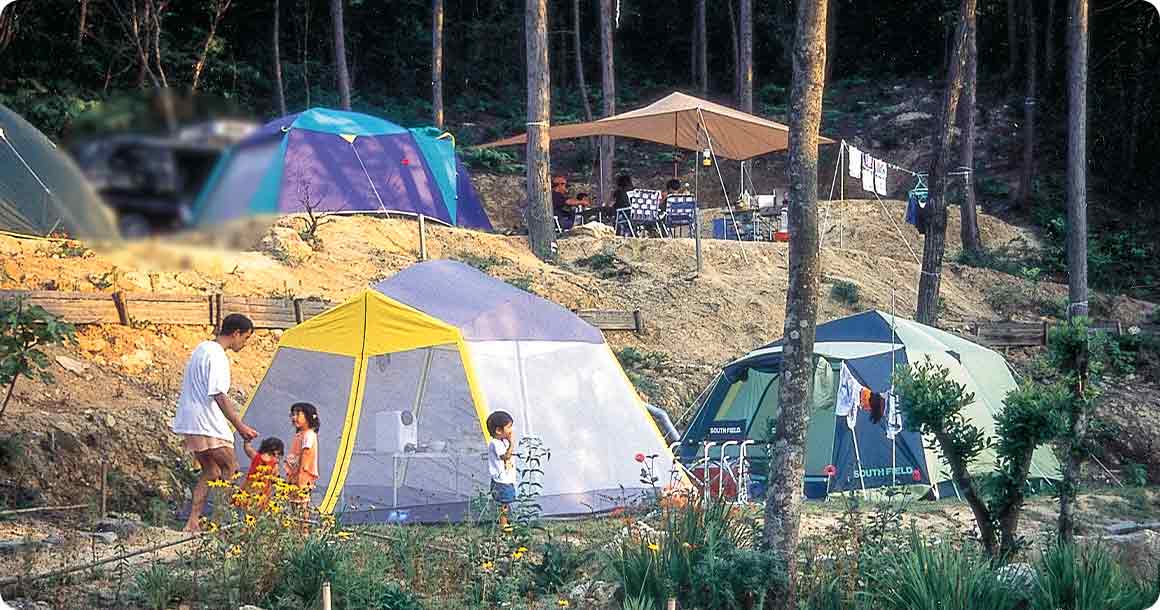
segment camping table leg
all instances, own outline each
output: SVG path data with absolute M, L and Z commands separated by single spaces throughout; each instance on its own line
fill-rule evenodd
M 397 508 L 398 503 L 397 499 L 398 491 L 398 455 L 394 454 L 392 457 L 392 508 Z

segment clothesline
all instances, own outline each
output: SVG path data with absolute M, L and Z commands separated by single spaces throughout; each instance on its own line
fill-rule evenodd
M 895 164 L 885 160 L 874 157 L 874 158 L 883 162 L 889 168 L 904 173 L 908 174 L 914 177 L 926 177 L 930 174 L 927 172 L 917 172 L 908 168 Z M 948 172 L 947 176 L 965 176 L 969 175 L 973 172 L 972 168 L 964 166 L 960 166 L 953 172 Z M 843 139 L 840 144 L 843 149 L 851 148 L 850 144 Z M 867 151 L 860 151 L 865 155 Z

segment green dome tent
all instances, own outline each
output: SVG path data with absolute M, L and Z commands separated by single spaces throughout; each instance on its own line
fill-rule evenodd
M 43 133 L 7 107 L 0 105 L 0 230 L 25 235 L 46 236 L 55 232 L 65 233 L 70 237 L 93 240 L 118 240 L 119 236 L 114 215 L 104 204 L 69 157 L 58 149 Z
M 890 401 L 893 369 L 927 359 L 948 369 L 951 379 L 963 385 L 976 399 L 963 410 L 966 419 L 992 437 L 995 432 L 995 417 L 1004 406 L 1005 395 L 1017 386 L 1009 365 L 1000 354 L 945 331 L 875 310 L 871 310 L 817 325 L 814 349 L 815 374 L 806 443 L 804 494 L 819 499 L 833 492 L 908 485 L 921 495 L 930 492 L 936 497 L 954 497 L 957 493 L 950 479 L 950 468 L 933 447 L 933 439 L 905 429 L 902 410 Z M 766 472 L 764 448 L 772 422 L 779 416 L 778 392 L 783 340 L 760 347 L 725 366 L 707 392 L 680 445 L 681 462 L 692 465 L 697 476 L 707 441 L 714 460 L 724 445 L 731 464 L 736 462 L 740 442 L 754 441 L 748 456 L 755 486 L 754 495 L 760 494 L 762 473 Z M 1029 477 L 1039 483 L 1059 480 L 1059 462 L 1048 446 L 1040 446 L 1034 453 Z M 886 409 L 877 413 L 856 407 L 846 414 L 838 414 L 862 388 L 885 397 Z M 994 448 L 988 448 L 975 460 L 970 472 L 981 474 L 994 470 L 996 459 Z M 711 464 L 708 469 L 711 481 L 719 465 Z

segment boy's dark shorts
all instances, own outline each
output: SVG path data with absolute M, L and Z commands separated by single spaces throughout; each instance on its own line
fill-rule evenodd
M 491 491 L 493 499 L 499 504 L 505 506 L 512 504 L 516 497 L 515 486 L 511 484 L 507 484 L 499 483 L 493 480 L 491 483 Z

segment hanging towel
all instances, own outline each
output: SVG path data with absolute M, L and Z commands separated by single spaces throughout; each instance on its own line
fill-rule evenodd
M 883 160 L 875 159 L 874 164 L 874 192 L 880 196 L 887 196 L 887 165 Z
M 919 207 L 918 198 L 915 192 L 911 191 L 908 195 L 907 207 L 905 217 L 905 221 L 909 224 L 917 226 L 918 222 L 918 211 Z
M 849 145 L 847 148 L 849 156 L 848 161 L 848 165 L 849 177 L 857 179 L 861 177 L 862 169 L 862 154 L 860 150 Z
M 902 415 L 899 406 L 897 396 L 892 392 L 887 394 L 887 416 L 886 437 L 893 441 L 897 435 L 903 430 Z
M 835 416 L 845 416 L 848 429 L 854 430 L 863 390 L 865 389 L 849 370 L 844 362 L 841 369 L 835 407 Z
M 862 157 L 862 174 L 861 172 L 862 186 L 863 190 L 870 192 L 874 191 L 874 160 L 869 154 L 863 154 Z

